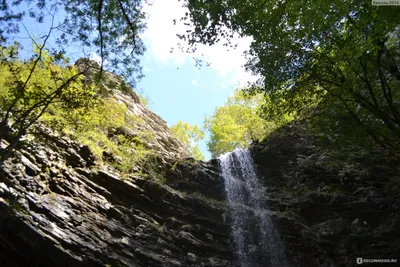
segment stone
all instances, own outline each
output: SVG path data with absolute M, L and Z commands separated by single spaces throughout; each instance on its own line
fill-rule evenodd
M 21 155 L 21 162 L 25 167 L 25 171 L 27 175 L 32 176 L 36 176 L 40 172 L 40 168 L 33 163 L 26 157 Z
M 59 139 L 49 130 L 47 138 L 52 142 L 42 143 L 35 141 L 36 145 L 28 150 L 21 148 L 28 157 L 23 157 L 20 164 L 9 161 L 5 164 L 0 185 L 0 234 L 2 238 L 0 245 L 0 266 L 59 266 L 63 267 L 80 266 L 96 267 L 108 264 L 128 266 L 186 266 L 191 262 L 198 264 L 207 262 L 211 256 L 218 262 L 229 262 L 233 260 L 233 253 L 229 243 L 229 227 L 221 220 L 221 214 L 224 210 L 209 206 L 200 199 L 186 198 L 179 186 L 179 179 L 186 180 L 198 175 L 192 189 L 189 184 L 185 184 L 187 189 L 194 190 L 198 186 L 204 194 L 209 194 L 205 186 L 212 181 L 217 185 L 221 180 L 214 166 L 203 163 L 202 168 L 208 175 L 199 174 L 193 166 L 188 167 L 184 178 L 177 171 L 169 172 L 168 176 L 174 183 L 168 181 L 163 185 L 145 178 L 136 178 L 129 181 L 122 179 L 118 172 L 111 168 L 97 169 L 92 167 L 96 162 L 88 151 L 73 140 Z M 171 164 L 169 158 L 157 163 L 160 169 L 168 169 Z M 193 233 L 179 230 L 186 225 L 193 225 Z M 217 236 L 214 240 L 207 240 L 205 233 Z M 177 146 L 173 156 L 178 157 L 180 144 L 176 143 Z M 212 199 L 212 194 L 204 196 Z
M 198 262 L 197 261 L 197 257 L 194 253 L 188 252 L 187 254 L 187 258 L 189 262 L 194 263 Z
M 95 157 L 91 150 L 90 149 L 87 145 L 84 145 L 79 148 L 79 152 L 78 152 L 81 157 L 86 161 L 86 167 L 89 167 L 95 165 Z
M 135 136 L 143 129 L 152 133 L 154 138 L 144 145 L 153 148 L 157 156 L 155 164 L 156 174 L 163 177 L 163 184 L 134 174 L 123 176 L 111 166 L 97 160 L 88 148 L 65 136 L 60 136 L 50 129 L 41 127 L 45 141 L 35 140 L 35 144 L 18 148 L 14 157 L 5 163 L 0 174 L 0 266 L 58 266 L 62 267 L 135 266 L 170 267 L 208 266 L 231 267 L 236 266 L 234 248 L 230 234 L 230 220 L 226 202 L 224 183 L 220 175 L 219 164 L 217 158 L 206 162 L 186 160 L 190 153 L 170 132 L 165 121 L 144 107 L 139 97 L 110 89 L 109 97 L 126 104 L 130 115 L 134 114 L 142 118 L 142 123 L 122 130 L 122 134 Z M 392 258 L 400 253 L 400 201 L 398 194 L 388 195 L 377 178 L 386 176 L 379 172 L 391 170 L 387 167 L 378 168 L 376 181 L 367 176 L 357 180 L 358 172 L 344 172 L 345 164 L 340 168 L 327 165 L 327 157 L 319 149 L 315 136 L 310 135 L 302 122 L 294 122 L 267 140 L 256 143 L 250 148 L 259 173 L 263 177 L 261 189 L 267 194 L 260 205 L 269 205 L 273 222 L 286 245 L 284 251 L 290 266 L 342 266 L 352 264 L 356 257 L 375 258 Z M 258 247 L 248 247 L 249 253 L 257 253 Z M 121 81 L 119 77 L 108 73 L 115 82 Z M 393 165 L 393 172 L 398 173 L 398 165 Z M 345 173 L 344 180 L 340 180 L 339 173 Z M 90 71 L 97 72 L 95 64 Z M 363 170 L 369 166 L 359 166 Z
M 206 239 L 211 240 L 209 241 L 213 241 L 213 239 L 214 239 L 212 235 L 208 233 L 206 233 Z
M 82 158 L 78 153 L 74 151 L 70 151 L 66 156 L 66 165 L 74 167 L 84 167 L 86 164 L 84 160 Z

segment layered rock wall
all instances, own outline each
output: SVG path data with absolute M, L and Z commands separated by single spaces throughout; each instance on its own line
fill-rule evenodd
M 356 157 L 351 160 L 338 160 L 330 155 L 328 150 L 321 147 L 314 136 L 308 133 L 305 123 L 297 122 L 280 130 L 266 141 L 255 145 L 251 148 L 254 160 L 264 181 L 266 206 L 273 209 L 274 220 L 284 241 L 289 262 L 293 266 L 357 266 L 356 258 L 373 259 L 396 259 L 400 263 L 400 202 L 399 187 L 394 187 L 400 180 L 399 161 L 377 151 L 362 155 L 350 150 L 348 157 Z
M 147 146 L 158 154 L 153 171 L 145 177 L 138 174 L 123 174 L 95 158 L 88 147 L 79 144 L 46 128 L 41 129 L 42 135 L 25 140 L 0 171 L 0 266 L 74 266 L 152 266 L 236 266 L 230 234 L 229 219 L 223 181 L 219 173 L 217 160 L 197 162 L 187 157 L 190 152 L 171 134 L 164 120 L 144 107 L 137 95 L 111 90 L 109 96 L 126 105 L 128 114 L 139 116 L 143 123 L 114 131 L 133 136 L 144 130 L 151 132 L 154 138 Z M 266 141 L 252 146 L 251 151 L 259 173 L 262 177 L 264 194 L 263 205 L 270 210 L 285 247 L 284 253 L 290 266 L 354 266 L 356 258 L 400 258 L 400 198 L 395 186 L 400 179 L 398 162 L 371 156 L 370 163 L 360 156 L 360 163 L 332 162 L 328 154 L 318 146 L 315 137 L 307 133 L 304 123 L 294 123 L 279 131 Z M 117 85 L 122 81 L 111 73 L 110 79 Z
M 92 157 L 86 148 L 66 138 L 45 138 L 49 142 L 43 143 L 39 140 L 17 151 L 14 157 L 6 163 L 0 177 L 0 266 L 176 266 L 229 266 L 232 259 L 232 251 L 229 240 L 229 228 L 224 221 L 226 203 L 221 200 L 223 193 L 217 170 L 211 164 L 182 161 L 177 162 L 173 165 L 164 165 L 167 183 L 161 184 L 150 179 L 132 175 L 123 177 L 105 166 L 92 166 Z M 205 184 L 213 185 L 217 186 L 209 192 Z

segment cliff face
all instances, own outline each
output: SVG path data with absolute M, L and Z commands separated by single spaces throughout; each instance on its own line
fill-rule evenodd
M 399 161 L 377 150 L 368 152 L 364 155 L 353 150 L 341 156 L 350 159 L 338 161 L 325 149 L 321 147 L 314 136 L 308 133 L 304 123 L 295 123 L 280 130 L 271 138 L 252 147 L 252 154 L 259 171 L 263 177 L 265 188 L 265 204 L 273 210 L 273 218 L 286 246 L 286 254 L 292 266 L 355 266 L 357 258 L 372 259 L 400 259 L 400 228 Z
M 151 165 L 152 172 L 145 177 L 138 175 L 123 175 L 105 162 L 99 162 L 87 146 L 83 146 L 41 125 L 41 136 L 31 136 L 22 142 L 12 158 L 8 159 L 0 171 L 0 266 L 185 266 L 228 266 L 232 260 L 232 251 L 229 240 L 229 229 L 224 220 L 226 208 L 221 180 L 215 165 L 202 162 L 193 162 L 183 144 L 173 137 L 165 121 L 144 106 L 137 95 L 111 89 L 103 83 L 107 96 L 127 106 L 127 115 L 137 115 L 142 122 L 112 130 L 118 133 L 134 137 L 146 130 L 152 134 L 151 142 L 144 144 L 157 154 Z M 106 82 L 116 88 L 122 85 L 121 78 L 107 72 Z M 95 73 L 96 65 L 91 70 Z
M 218 163 L 215 159 L 207 163 L 184 159 L 168 163 L 160 163 L 158 175 L 165 177 L 165 183 L 161 184 L 149 178 L 131 175 L 122 179 L 119 173 L 111 171 L 108 167 L 93 165 L 93 157 L 88 149 L 66 138 L 60 138 L 47 131 L 47 135 L 20 148 L 13 159 L 8 161 L 1 173 L 0 188 L 0 266 L 236 266 L 230 234 L 229 218 L 222 179 L 219 174 Z M 262 201 L 269 210 L 283 241 L 288 264 L 292 266 L 354 266 L 357 258 L 397 259 L 400 254 L 400 198 L 381 184 L 396 173 L 396 168 L 384 169 L 383 165 L 373 165 L 366 176 L 354 168 L 343 169 L 338 166 L 333 167 L 328 164 L 326 155 L 320 154 L 313 138 L 307 135 L 301 125 L 294 124 L 264 143 L 254 145 L 251 150 L 260 174 L 263 178 L 265 197 Z M 374 174 L 376 168 L 381 171 Z
M 137 96 L 114 91 L 109 97 L 127 105 L 129 113 L 142 117 L 141 125 L 115 130 L 133 136 L 144 129 L 152 133 L 154 138 L 147 146 L 157 152 L 158 157 L 153 163 L 153 171 L 147 178 L 135 174 L 123 175 L 105 163 L 99 163 L 87 146 L 83 146 L 46 128 L 42 128 L 42 135 L 24 141 L 0 172 L 0 266 L 197 266 L 235 266 L 234 250 L 230 237 L 229 214 L 222 180 L 217 160 L 198 162 L 186 157 L 190 154 L 181 143 L 174 138 L 161 118 L 144 107 Z M 266 141 L 252 146 L 251 151 L 259 172 L 262 177 L 265 195 L 262 205 L 271 210 L 272 217 L 285 245 L 285 255 L 290 266 L 353 266 L 358 258 L 398 258 L 400 254 L 400 230 L 399 163 L 386 158 L 372 157 L 368 161 L 360 155 L 360 163 L 332 162 L 329 155 L 317 145 L 315 138 L 307 133 L 303 124 L 296 123 L 282 129 Z M 120 83 L 119 77 L 110 76 L 115 83 Z
M 190 156 L 189 152 L 182 143 L 177 140 L 172 134 L 166 122 L 159 116 L 145 107 L 140 101 L 138 97 L 134 95 L 132 97 L 128 97 L 125 93 L 118 91 L 114 91 L 112 97 L 120 103 L 124 103 L 127 106 L 129 115 L 135 115 L 142 119 L 142 121 L 139 128 L 128 129 L 126 128 L 121 130 L 126 134 L 130 134 L 135 135 L 135 131 L 142 131 L 144 130 L 152 133 L 153 138 L 152 142 L 147 144 L 148 147 L 156 151 L 161 157 L 166 158 L 177 159 Z
M 185 147 L 185 146 L 174 137 L 169 129 L 166 122 L 159 116 L 147 108 L 141 101 L 139 96 L 117 75 L 107 72 L 103 72 L 103 81 L 98 86 L 105 98 L 110 98 L 121 104 L 124 104 L 127 108 L 127 115 L 133 115 L 140 119 L 140 123 L 133 123 L 126 127 L 115 129 L 115 133 L 133 137 L 140 136 L 140 132 L 148 131 L 152 136 L 151 141 L 145 144 L 148 149 L 151 149 L 159 155 L 161 159 L 178 159 L 190 156 L 190 152 Z M 84 59 L 79 59 L 75 64 L 78 69 L 86 69 L 85 80 L 91 81 L 98 73 L 99 69 L 99 65 L 95 62 Z
M 97 166 L 85 167 L 92 164 L 93 157 L 87 149 L 68 139 L 55 137 L 49 133 L 42 139 L 26 145 L 17 151 L 14 158 L 8 161 L 1 172 L 0 187 L 0 266 L 228 266 L 232 259 L 232 252 L 229 241 L 229 229 L 223 220 L 227 204 L 220 199 L 224 192 L 214 165 L 183 160 L 171 165 L 165 164 L 161 167 L 167 182 L 163 185 L 150 179 L 132 175 L 123 179 L 119 174 Z

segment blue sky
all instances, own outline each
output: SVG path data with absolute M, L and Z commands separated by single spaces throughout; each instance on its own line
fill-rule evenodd
M 144 11 L 148 14 L 147 29 L 142 35 L 147 51 L 142 58 L 142 65 L 145 76 L 138 84 L 136 90 L 151 98 L 152 103 L 149 108 L 159 115 L 171 126 L 181 120 L 190 124 L 202 127 L 205 116 L 210 116 L 218 106 L 223 105 L 233 90 L 241 85 L 245 85 L 249 81 L 254 81 L 254 77 L 244 71 L 245 58 L 242 54 L 249 47 L 250 39 L 233 39 L 238 48 L 229 50 L 221 43 L 213 46 L 199 46 L 195 54 L 187 54 L 176 48 L 178 43 L 183 43 L 176 37 L 176 33 L 184 33 L 189 28 L 179 23 L 179 19 L 184 15 L 186 11 L 178 0 L 153 0 L 151 4 L 146 6 Z M 36 24 L 33 19 L 25 18 L 24 24 L 31 35 L 36 37 L 46 35 L 50 26 L 49 22 L 42 24 Z M 98 55 L 77 45 L 69 48 L 67 52 L 68 56 L 75 60 L 85 55 L 89 55 L 94 59 L 99 59 Z M 27 36 L 26 32 L 23 28 L 17 39 L 26 46 L 30 46 L 30 40 Z M 210 154 L 207 150 L 206 144 L 208 136 L 200 144 L 200 148 L 206 159 L 210 159 Z M 210 66 L 196 67 L 193 57 L 204 59 Z M 55 17 L 55 24 L 61 23 L 63 18 L 62 12 Z M 20 5 L 19 9 L 25 9 L 27 6 Z M 177 25 L 173 25 L 174 18 L 178 21 Z M 170 48 L 175 48 L 173 53 Z
M 195 54 L 186 54 L 175 48 L 171 54 L 171 48 L 176 47 L 180 41 L 175 34 L 185 32 L 187 28 L 183 25 L 173 25 L 173 19 L 179 20 L 186 11 L 177 0 L 154 0 L 152 5 L 145 8 L 148 15 L 147 29 L 142 37 L 148 50 L 143 58 L 142 63 L 145 76 L 138 85 L 138 89 L 150 97 L 152 101 L 151 110 L 160 115 L 171 126 L 181 120 L 190 124 L 196 124 L 202 127 L 205 116 L 210 116 L 218 106 L 222 106 L 234 89 L 250 81 L 254 81 L 254 77 L 244 71 L 245 58 L 242 54 L 249 46 L 251 40 L 235 38 L 238 49 L 228 51 L 221 43 L 214 46 L 199 46 Z M 199 68 L 195 65 L 193 57 L 202 58 L 211 65 Z M 211 154 L 207 151 L 206 143 L 207 139 L 199 143 L 201 150 L 208 160 Z

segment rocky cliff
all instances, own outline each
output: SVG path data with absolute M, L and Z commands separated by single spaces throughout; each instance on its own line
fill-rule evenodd
M 123 175 L 104 161 L 100 163 L 87 146 L 83 146 L 65 136 L 56 133 L 50 129 L 40 125 L 41 135 L 27 138 L 0 171 L 0 266 L 166 266 L 229 266 L 232 261 L 232 251 L 229 240 L 229 229 L 224 220 L 226 205 L 223 196 L 223 187 L 215 165 L 208 163 L 192 161 L 185 147 L 173 137 L 166 124 L 159 116 L 146 109 L 135 94 L 127 94 L 117 90 L 107 96 L 127 105 L 129 113 L 137 115 L 143 119 L 139 126 L 153 133 L 152 143 L 145 144 L 156 152 L 157 156 L 151 163 L 153 172 L 144 176 L 133 174 Z M 138 130 L 133 124 L 131 128 L 113 129 L 134 136 Z
M 132 176 L 121 179 L 118 173 L 113 173 L 103 169 L 80 167 L 79 164 L 90 161 L 90 154 L 76 143 L 63 139 L 54 139 L 50 145 L 39 144 L 19 150 L 13 160 L 8 162 L 1 173 L 0 194 L 0 266 L 198 266 L 199 262 L 206 266 L 228 266 L 232 258 L 232 251 L 229 244 L 229 232 L 223 219 L 226 207 L 225 201 L 213 199 L 213 195 L 223 196 L 221 185 L 217 183 L 210 191 L 209 186 L 216 182 L 217 170 L 209 164 L 184 162 L 171 166 L 164 166 L 168 183 L 162 185 L 147 178 Z
M 398 159 L 389 156 L 379 149 L 372 151 L 358 150 L 351 148 L 339 159 L 318 143 L 316 137 L 308 132 L 304 123 L 296 122 L 279 130 L 267 140 L 251 147 L 254 160 L 265 183 L 265 205 L 273 210 L 273 217 L 286 246 L 286 254 L 292 266 L 355 266 L 357 258 L 372 259 L 397 259 L 399 265 L 400 257 L 400 223 L 399 164 Z M 375 263 L 381 267 L 383 263 Z
M 218 161 L 197 162 L 190 158 L 184 146 L 172 136 L 163 120 L 143 106 L 137 96 L 115 91 L 109 96 L 128 106 L 128 112 L 142 117 L 142 125 L 156 137 L 148 146 L 157 151 L 158 157 L 153 163 L 153 171 L 145 177 L 137 174 L 124 175 L 105 163 L 99 163 L 88 147 L 80 144 L 47 128 L 42 128 L 40 136 L 25 140 L 0 171 L 0 266 L 183 266 L 236 266 L 230 234 L 229 219 L 223 181 L 219 173 Z M 285 245 L 285 253 L 289 266 L 354 266 L 357 257 L 370 258 L 400 258 L 400 198 L 398 194 L 399 164 L 395 159 L 360 154 L 357 160 L 337 162 L 317 143 L 313 135 L 308 134 L 303 123 L 295 123 L 281 129 L 264 142 L 252 145 L 251 151 L 264 185 L 265 197 L 262 202 L 269 209 Z M 114 129 L 134 136 L 139 129 Z M 117 77 L 113 81 L 120 82 Z
M 134 137 L 140 135 L 140 132 L 146 131 L 152 134 L 151 141 L 145 144 L 147 148 L 154 150 L 162 159 L 168 158 L 173 159 L 177 159 L 190 156 L 190 154 L 186 147 L 173 136 L 166 122 L 159 116 L 147 108 L 142 102 L 139 97 L 130 86 L 126 84 L 122 78 L 110 72 L 105 72 L 103 75 L 103 80 L 97 86 L 104 98 L 110 98 L 125 105 L 127 109 L 126 115 L 133 115 L 136 117 L 140 118 L 141 122 L 130 124 L 129 127 L 122 127 L 118 129 L 114 129 L 116 133 Z M 78 69 L 85 69 L 86 73 L 84 79 L 90 82 L 97 76 L 100 68 L 96 62 L 92 61 L 88 61 L 88 59 L 84 58 L 77 60 L 75 64 Z

